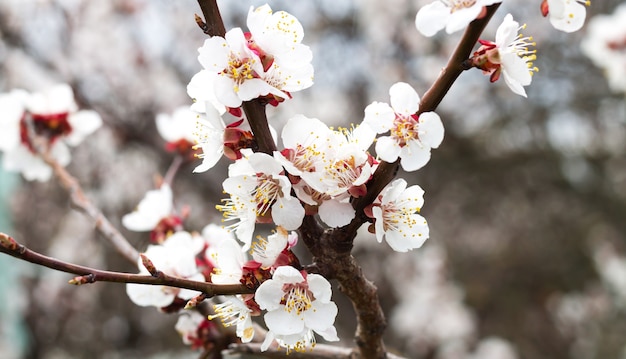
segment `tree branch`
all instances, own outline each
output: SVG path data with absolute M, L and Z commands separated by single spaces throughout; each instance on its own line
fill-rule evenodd
M 206 22 L 205 24 L 205 29 L 202 30 L 210 36 L 216 36 L 225 37 L 226 31 L 216 0 L 198 0 L 198 2 Z M 197 18 L 196 14 L 196 22 L 198 22 Z
M 128 241 L 115 226 L 113 226 L 100 210 L 88 199 L 77 180 L 46 151 L 40 151 L 40 147 L 37 154 L 52 168 L 55 175 L 64 189 L 69 193 L 72 205 L 93 219 L 97 230 L 121 255 L 134 265 L 136 265 L 139 257 L 139 253 Z
M 357 325 L 356 342 L 361 358 L 386 358 L 386 353 L 382 337 L 386 324 L 385 317 L 379 302 L 375 285 L 366 279 L 357 263 L 350 253 L 357 230 L 367 219 L 363 211 L 366 206 L 372 203 L 385 186 L 396 177 L 399 161 L 392 163 L 381 162 L 368 186 L 368 191 L 366 195 L 355 200 L 352 204 L 356 210 L 356 215 L 352 222 L 345 227 L 325 231 L 318 245 L 309 248 L 320 271 L 329 278 L 334 278 L 339 281 L 341 290 L 349 297 L 353 304 L 357 315 Z M 500 4 L 487 7 L 486 16 L 471 23 L 465 32 L 455 51 L 433 85 L 423 96 L 418 114 L 435 110 L 454 82 L 465 69 L 464 61 L 469 58 L 480 35 Z M 301 233 L 306 236 L 306 232 L 319 233 L 319 226 L 311 221 L 304 221 Z
M 258 150 L 267 154 L 272 155 L 276 149 L 276 145 L 270 131 L 265 110 L 265 104 L 258 99 L 243 102 L 242 107 L 258 145 Z M 198 2 L 206 22 L 203 27 L 203 31 L 211 36 L 216 36 L 225 37 L 226 31 L 216 0 L 198 0 Z M 196 23 L 198 21 L 196 16 Z
M 313 255 L 316 270 L 329 279 L 338 279 L 340 288 L 351 300 L 357 314 L 357 327 L 356 338 L 357 350 L 346 357 L 375 358 L 388 358 L 382 338 L 386 323 L 377 295 L 377 289 L 373 283 L 366 279 L 356 261 L 350 254 L 357 229 L 368 220 L 363 211 L 365 207 L 373 202 L 378 195 L 396 176 L 400 161 L 392 163 L 381 162 L 374 175 L 372 181 L 368 183 L 368 191 L 366 195 L 356 199 L 353 204 L 357 214 L 351 223 L 342 228 L 323 230 L 313 217 L 306 216 L 299 231 L 301 238 Z M 435 82 L 422 98 L 418 114 L 436 109 L 460 74 L 467 68 L 463 64 L 469 57 L 480 35 L 500 4 L 496 4 L 488 7 L 485 16 L 472 22 L 466 30 L 455 51 Z M 266 137 L 269 142 L 268 132 L 263 132 L 263 126 L 268 126 L 263 106 L 257 102 L 250 110 L 245 108 L 251 106 L 249 101 L 243 106 L 256 138 Z M 207 29 L 217 28 L 223 29 L 223 24 L 215 0 L 198 0 L 208 23 Z M 270 144 L 259 144 L 259 150 L 268 153 L 275 147 L 272 139 Z M 256 114 L 259 109 L 263 110 L 262 118 Z M 260 126 L 262 130 L 257 130 L 254 126 Z
M 72 204 L 81 211 L 86 214 L 94 220 L 96 228 L 113 247 L 126 259 L 136 266 L 139 258 L 139 253 L 117 229 L 116 227 L 112 225 L 104 215 L 85 195 L 77 179 L 74 177 L 51 155 L 49 150 L 50 146 L 49 140 L 41 136 L 37 135 L 32 122 L 32 118 L 26 117 L 27 133 L 36 154 L 50 167 L 64 189 L 69 193 Z
M 218 285 L 210 283 L 195 281 L 168 275 L 158 270 L 152 275 L 143 275 L 99 270 L 62 261 L 58 259 L 46 256 L 31 250 L 16 242 L 12 237 L 0 232 L 0 252 L 7 254 L 16 258 L 59 271 L 79 275 L 68 282 L 71 284 L 80 285 L 99 281 L 103 282 L 132 283 L 152 285 L 162 285 L 199 291 L 210 297 L 217 295 L 229 295 L 253 293 L 254 291 L 241 284 Z
M 500 5 L 500 2 L 488 7 L 484 17 L 474 21 L 468 26 L 454 52 L 449 59 L 447 64 L 441 71 L 437 79 L 421 98 L 418 114 L 435 110 L 441 102 L 453 84 L 463 71 L 467 69 L 464 63 L 471 55 L 474 47 L 487 24 Z M 361 213 L 366 206 L 372 203 L 385 186 L 391 182 L 396 176 L 399 165 L 399 160 L 392 163 L 382 162 L 378 167 L 371 181 L 367 184 L 368 190 L 366 195 L 356 199 L 352 204 L 358 213 Z M 361 221 L 363 217 L 356 216 L 354 221 Z
M 487 7 L 485 16 L 477 20 L 475 20 L 468 26 L 454 52 L 451 56 L 446 66 L 441 72 L 434 84 L 426 91 L 421 100 L 419 109 L 417 113 L 418 115 L 424 112 L 434 111 L 443 99 L 453 84 L 463 71 L 468 70 L 464 63 L 470 57 L 477 42 L 484 29 L 501 4 L 500 2 Z

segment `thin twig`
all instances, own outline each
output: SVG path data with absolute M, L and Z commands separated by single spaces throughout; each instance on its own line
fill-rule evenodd
M 178 172 L 181 166 L 184 161 L 184 157 L 181 155 L 176 155 L 173 160 L 168 169 L 164 177 L 163 178 L 163 183 L 170 185 L 170 187 L 173 182 L 174 178 Z
M 154 275 L 143 275 L 99 270 L 62 261 L 58 259 L 46 256 L 31 250 L 20 244 L 6 234 L 0 232 L 0 252 L 7 254 L 16 258 L 49 268 L 68 273 L 79 275 L 68 282 L 71 284 L 79 285 L 101 281 L 99 282 L 132 283 L 154 285 L 162 285 L 199 291 L 210 297 L 217 295 L 230 295 L 251 293 L 254 291 L 241 284 L 229 284 L 219 285 L 205 282 L 195 281 L 168 275 L 160 271 L 156 270 Z
M 52 168 L 53 172 L 62 186 L 69 194 L 73 206 L 93 219 L 97 230 L 123 257 L 136 266 L 139 258 L 139 253 L 119 231 L 87 197 L 81 187 L 77 179 L 73 176 L 51 156 L 49 152 L 41 149 L 41 146 L 35 146 L 40 157 Z

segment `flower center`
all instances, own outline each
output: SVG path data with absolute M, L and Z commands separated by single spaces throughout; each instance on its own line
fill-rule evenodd
M 254 59 L 244 58 L 238 58 L 231 52 L 228 63 L 228 67 L 221 73 L 233 79 L 234 82 L 238 85 L 241 85 L 245 80 L 252 79 L 258 77 L 253 68 L 255 61 Z M 238 86 L 235 87 L 235 92 L 238 92 L 239 88 Z
M 322 153 L 316 149 L 315 145 L 306 147 L 299 144 L 295 149 L 286 149 L 280 152 L 286 158 L 298 169 L 303 172 L 310 172 L 314 171 L 315 167 L 315 159 L 322 158 Z
M 314 335 L 312 331 L 308 330 L 301 339 L 292 345 L 288 345 L 283 342 L 285 341 L 279 341 L 280 344 L 281 342 L 285 348 L 286 346 L 286 354 L 289 355 L 292 350 L 296 352 L 303 353 L 314 348 L 316 344 L 316 340 Z
M 243 223 L 250 220 L 249 210 L 250 212 L 249 204 L 245 202 L 243 198 L 232 194 L 230 199 L 221 199 L 222 205 L 215 205 L 216 209 L 223 213 L 223 217 L 222 222 L 234 220 L 238 220 L 240 221 L 225 228 L 229 230 L 234 230 L 240 226 Z M 250 215 L 254 216 L 254 212 Z
M 214 305 L 215 315 L 209 315 L 207 319 L 212 320 L 216 318 L 220 318 L 222 324 L 226 327 L 232 326 L 244 321 L 249 312 L 238 306 L 234 305 L 234 303 L 230 301 L 226 301 L 226 302 L 219 304 Z
M 621 39 L 612 40 L 608 42 L 606 44 L 608 48 L 614 51 L 618 51 L 625 52 L 626 50 L 626 37 L 625 37 Z
M 312 307 L 312 301 L 315 299 L 312 292 L 308 289 L 308 285 L 305 283 L 290 283 L 283 286 L 283 290 L 285 294 L 282 298 L 280 303 L 285 305 L 285 310 L 290 313 L 294 310 L 298 316 Z
M 257 180 L 257 186 L 253 192 L 251 193 L 257 204 L 257 214 L 263 216 L 271 206 L 278 198 L 283 197 L 283 195 L 279 181 L 271 176 L 273 175 L 259 174 Z
M 531 75 L 535 72 L 540 70 L 532 64 L 536 59 L 536 50 L 530 50 L 529 47 L 536 46 L 536 42 L 534 42 L 532 36 L 527 37 L 520 33 L 519 33 L 514 41 L 507 46 L 511 50 L 515 53 L 526 62 L 528 68 Z M 526 28 L 526 23 L 518 28 L 518 31 Z
M 319 192 L 307 185 L 306 185 L 302 187 L 303 192 L 311 197 L 311 199 L 317 203 L 319 205 L 320 205 L 325 201 L 332 199 L 332 196 L 329 195 L 325 193 Z
M 47 138 L 52 143 L 57 139 L 62 136 L 68 135 L 72 131 L 72 127 L 68 121 L 69 113 L 65 112 L 64 113 L 48 114 L 44 115 L 32 114 L 25 114 L 20 121 L 20 134 L 21 142 L 31 150 L 31 151 L 35 152 L 29 134 L 28 121 L 30 120 L 35 134 Z
M 400 147 L 404 147 L 410 141 L 419 139 L 419 127 L 418 118 L 416 115 L 406 116 L 396 114 L 396 118 L 394 120 L 393 126 L 391 129 L 391 135 L 396 141 Z
M 385 232 L 390 231 L 394 231 L 403 232 L 402 228 L 408 227 L 410 229 L 414 226 L 418 225 L 417 219 L 420 216 L 412 216 L 421 210 L 417 207 L 412 207 L 402 206 L 392 202 L 381 206 L 383 213 L 383 228 Z
M 454 12 L 462 9 L 469 8 L 475 5 L 476 4 L 476 0 L 442 0 L 442 2 L 446 5 L 451 8 L 450 13 Z
M 327 172 L 328 172 L 332 180 L 337 183 L 337 188 L 348 188 L 352 186 L 355 181 L 359 178 L 362 171 L 361 166 L 357 166 L 355 160 L 354 156 L 350 156 L 349 158 L 340 160 L 334 162 L 327 168 Z

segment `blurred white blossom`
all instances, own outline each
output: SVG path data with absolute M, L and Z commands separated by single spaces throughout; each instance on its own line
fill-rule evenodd
M 615 9 L 614 14 L 606 15 L 598 15 L 592 18 L 589 22 L 587 31 L 581 43 L 582 52 L 589 57 L 595 65 L 603 69 L 611 89 L 616 92 L 626 92 L 626 4 L 622 4 Z

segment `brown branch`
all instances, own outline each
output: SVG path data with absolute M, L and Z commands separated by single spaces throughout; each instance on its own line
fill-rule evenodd
M 421 99 L 418 115 L 424 112 L 434 111 L 441 102 L 453 84 L 463 71 L 468 70 L 464 63 L 471 55 L 474 47 L 487 24 L 500 5 L 500 2 L 488 7 L 484 17 L 474 21 L 468 26 L 454 52 L 449 59 L 447 64 L 440 73 L 437 79 L 433 84 L 425 93 Z M 399 165 L 399 160 L 392 163 L 382 162 L 377 169 L 372 180 L 367 184 L 368 190 L 367 194 L 355 200 L 353 204 L 358 213 L 362 213 L 363 209 L 374 201 L 376 197 L 384 188 L 388 184 L 396 177 Z M 356 216 L 355 221 L 361 221 L 363 217 Z
M 276 145 L 270 131 L 265 110 L 265 104 L 259 99 L 243 102 L 242 107 L 258 145 L 258 150 L 267 154 L 272 155 L 276 149 Z M 204 16 L 206 23 L 201 27 L 208 35 L 224 37 L 226 32 L 225 28 L 216 0 L 197 0 Z
M 162 272 L 157 270 L 154 275 L 143 275 L 99 270 L 62 261 L 58 259 L 46 256 L 31 250 L 18 243 L 12 237 L 0 232 L 0 252 L 7 254 L 16 258 L 49 268 L 68 273 L 79 275 L 68 282 L 71 284 L 79 285 L 101 281 L 102 282 L 131 283 L 153 285 L 162 285 L 199 291 L 210 297 L 217 295 L 230 295 L 252 293 L 254 291 L 241 284 L 218 285 L 210 283 L 195 281 L 168 275 Z
M 276 149 L 276 145 L 270 131 L 265 109 L 265 105 L 259 99 L 255 99 L 250 101 L 245 101 L 242 106 L 249 124 L 253 133 L 258 146 L 258 151 L 271 155 Z
M 363 211 L 366 206 L 372 203 L 385 186 L 395 178 L 399 165 L 399 161 L 392 163 L 381 163 L 368 186 L 368 193 L 352 203 L 357 212 L 354 220 L 345 227 L 324 231 L 314 217 L 306 216 L 299 231 L 302 239 L 313 255 L 316 269 L 327 278 L 339 280 L 341 290 L 351 299 L 357 315 L 356 350 L 346 357 L 375 358 L 388 358 L 382 338 L 386 323 L 377 295 L 377 289 L 373 283 L 366 279 L 356 261 L 350 254 L 357 229 L 368 220 Z M 468 68 L 463 64 L 469 57 L 481 33 L 499 6 L 496 4 L 488 7 L 484 17 L 471 23 L 466 30 L 455 51 L 435 82 L 422 98 L 418 114 L 436 109 L 460 74 Z M 262 138 L 271 143 L 259 144 L 259 150 L 270 154 L 275 146 L 268 131 L 264 132 L 263 126 L 267 126 L 267 119 L 262 105 L 256 101 L 244 103 L 244 110 L 258 140 Z M 198 0 L 208 24 L 207 28 L 224 28 L 215 0 Z M 262 129 L 258 130 L 252 126 L 257 126 Z M 256 115 L 262 111 L 263 116 Z
M 353 221 L 345 227 L 325 231 L 317 242 L 308 232 L 319 238 L 320 226 L 312 220 L 305 220 L 300 232 L 311 252 L 321 273 L 328 278 L 334 278 L 339 281 L 341 290 L 349 297 L 353 304 L 357 315 L 357 327 L 356 340 L 359 356 L 363 358 L 383 358 L 387 356 L 382 338 L 386 323 L 385 317 L 379 302 L 375 285 L 366 279 L 356 261 L 350 254 L 357 229 L 368 220 L 362 209 L 374 201 L 383 188 L 395 178 L 400 161 L 392 163 L 381 163 L 368 185 L 368 194 L 355 200 L 353 205 L 356 210 L 356 215 Z M 433 85 L 423 96 L 418 114 L 435 110 L 458 77 L 467 67 L 463 64 L 469 57 L 481 33 L 499 6 L 496 4 L 488 7 L 484 17 L 471 23 L 465 32 L 455 51 Z
M 205 19 L 203 31 L 210 36 L 216 36 L 225 37 L 226 31 L 216 0 L 198 0 L 198 2 Z M 196 23 L 199 23 L 198 18 L 199 18 L 196 14 Z

